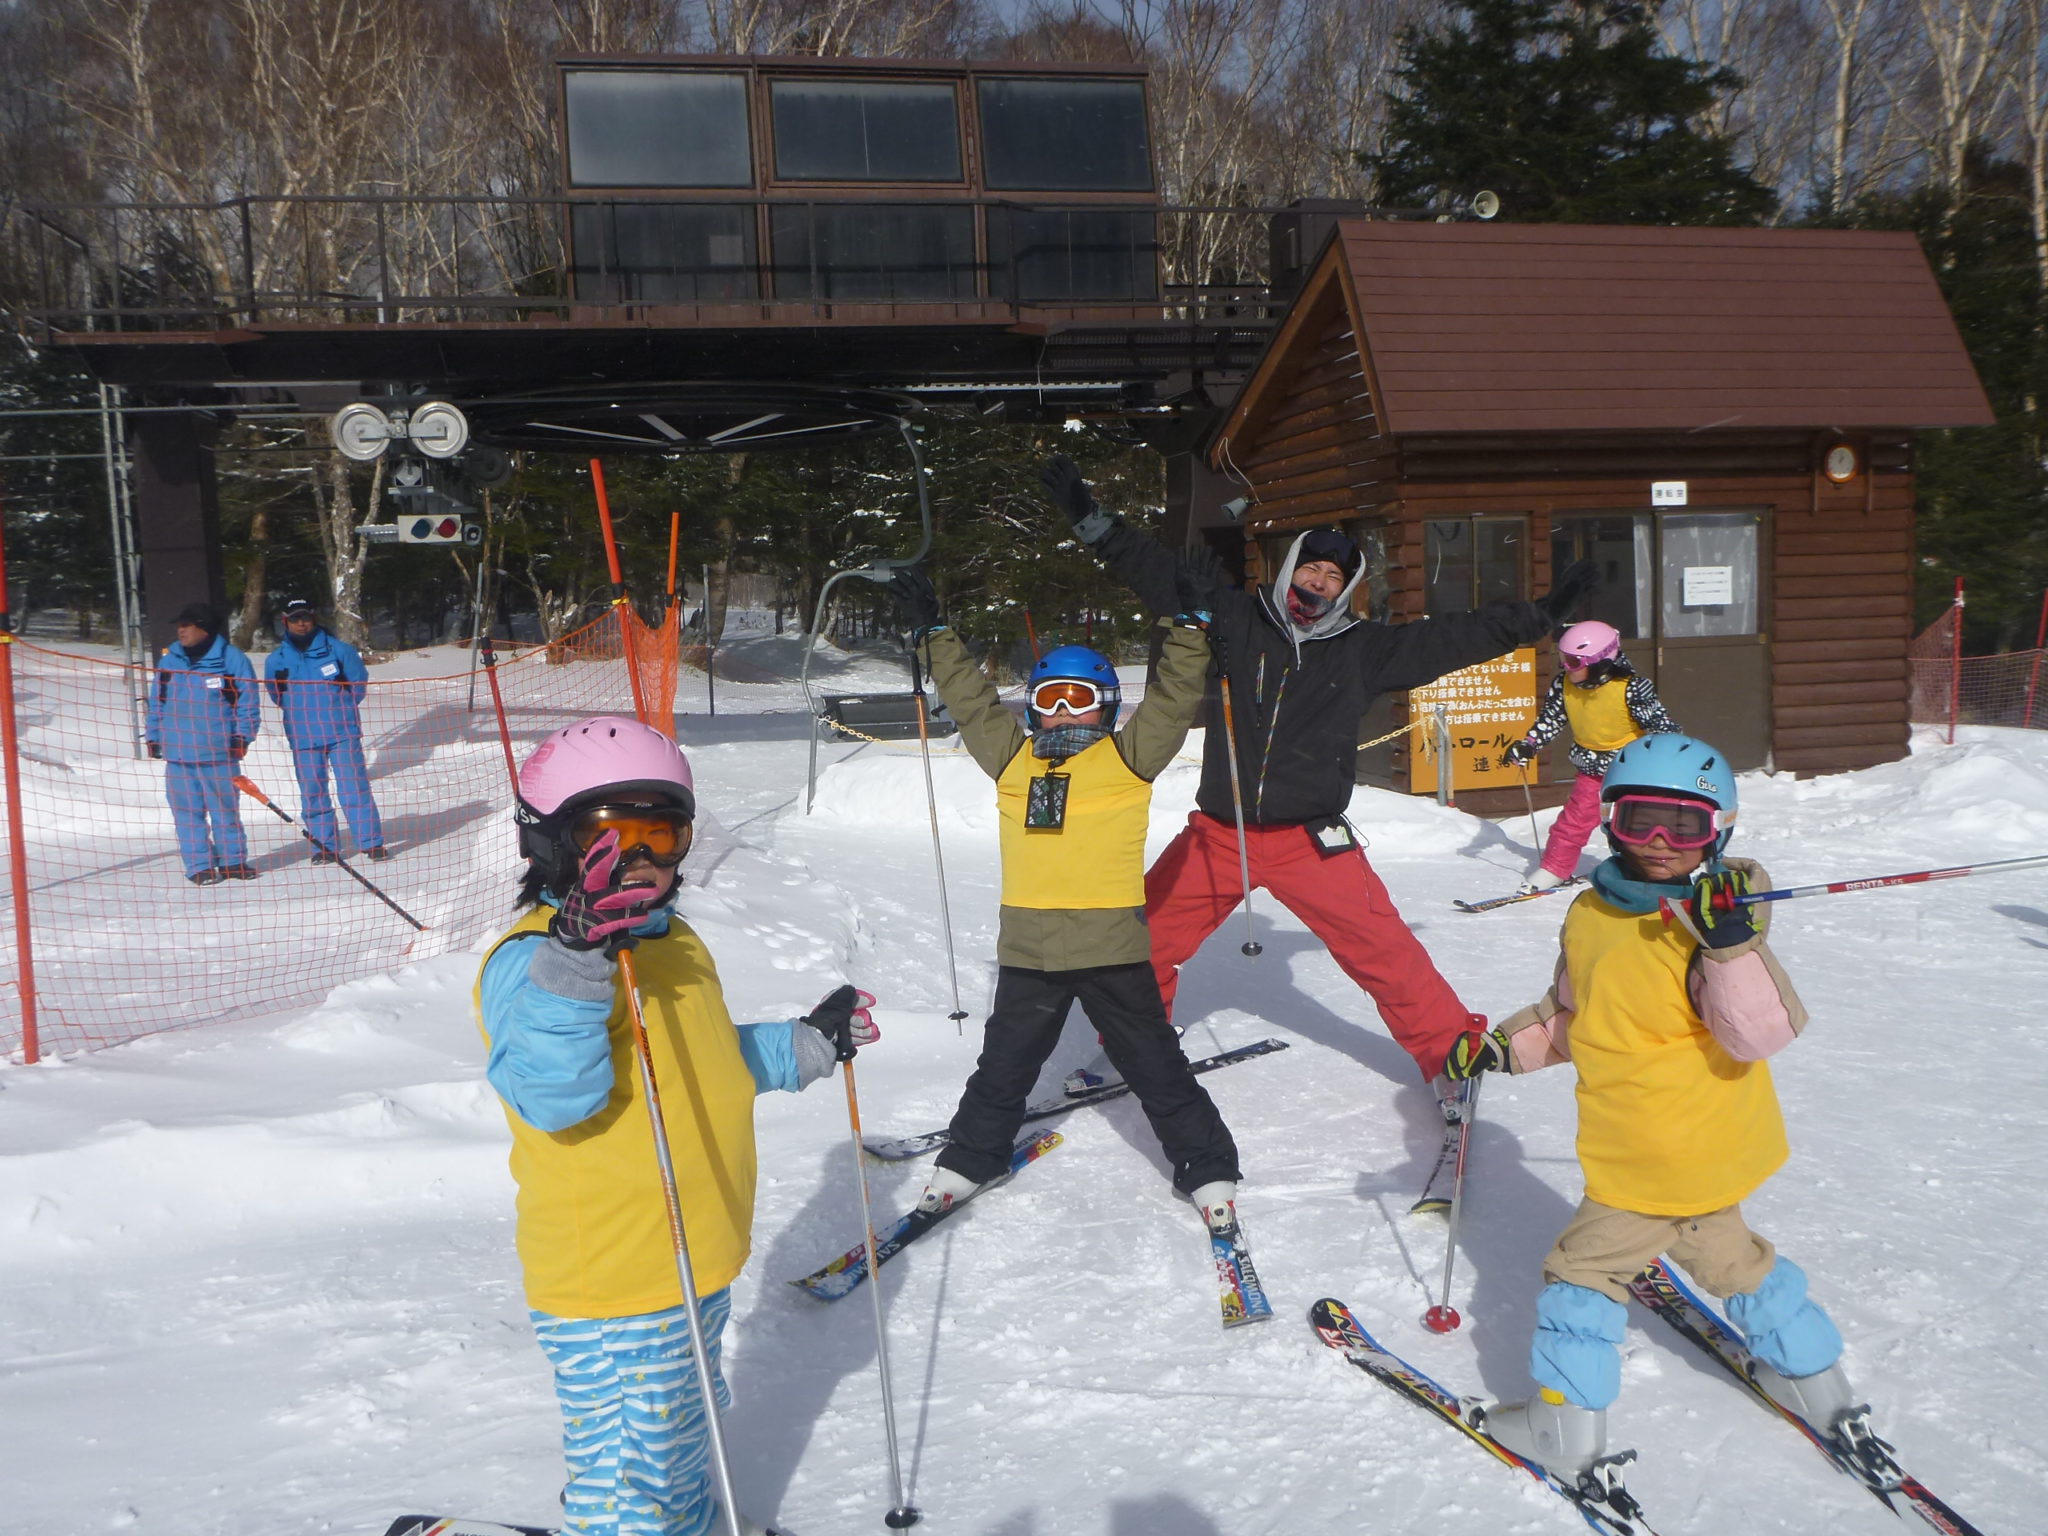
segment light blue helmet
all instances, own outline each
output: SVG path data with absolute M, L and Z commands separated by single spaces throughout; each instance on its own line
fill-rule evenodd
M 1709 802 L 1720 811 L 1723 830 L 1713 849 L 1717 855 L 1727 846 L 1739 804 L 1734 771 L 1721 750 L 1697 738 L 1675 733 L 1661 733 L 1642 736 L 1617 751 L 1603 782 L 1601 799 L 1604 804 L 1630 792 L 1660 792 Z
M 1027 701 L 1035 695 L 1040 685 L 1047 682 L 1069 680 L 1093 684 L 1100 692 L 1104 713 L 1100 723 L 1104 728 L 1113 729 L 1121 704 L 1120 682 L 1112 664 L 1100 653 L 1086 646 L 1068 645 L 1049 651 L 1034 665 L 1028 684 Z M 1032 730 L 1039 730 L 1056 717 L 1041 719 L 1038 711 L 1027 702 L 1027 716 Z

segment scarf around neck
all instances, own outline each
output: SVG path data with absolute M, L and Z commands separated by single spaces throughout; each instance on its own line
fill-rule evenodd
M 1710 875 L 1723 872 L 1727 867 L 1717 855 L 1706 860 L 1689 876 L 1678 882 L 1655 883 L 1638 880 L 1627 873 L 1621 857 L 1615 854 L 1601 863 L 1591 876 L 1591 884 L 1603 899 L 1627 912 L 1643 915 L 1658 911 L 1660 898 L 1680 903 L 1691 898 L 1693 883 Z
M 1048 727 L 1038 732 L 1033 739 L 1033 755 L 1037 758 L 1065 761 L 1112 734 L 1110 728 L 1100 725 L 1067 724 Z

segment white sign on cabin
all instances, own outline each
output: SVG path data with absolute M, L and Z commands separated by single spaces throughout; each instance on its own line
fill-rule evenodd
M 1682 507 L 1688 505 L 1688 482 L 1684 481 L 1653 482 L 1651 489 L 1652 505 L 1656 507 Z
M 1686 607 L 1715 606 L 1727 605 L 1734 601 L 1734 567 L 1729 565 L 1683 567 L 1683 590 L 1682 605 Z

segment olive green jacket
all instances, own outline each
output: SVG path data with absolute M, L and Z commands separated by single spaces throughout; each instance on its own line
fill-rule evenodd
M 1001 908 L 997 963 L 1044 972 L 1150 962 L 1150 940 L 1142 907 L 1059 910 L 1029 909 L 1005 905 Z M 1150 783 L 1166 768 L 1182 745 L 1203 695 L 1210 654 L 1206 632 L 1160 621 L 1167 633 L 1154 682 L 1114 739 L 1122 759 L 1134 774 Z M 922 651 L 926 666 L 972 757 L 993 778 L 999 778 L 1019 750 L 1029 751 L 1029 738 L 960 640 L 948 629 L 933 632 Z

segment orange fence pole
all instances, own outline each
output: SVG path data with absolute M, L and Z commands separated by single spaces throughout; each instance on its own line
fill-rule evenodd
M 679 541 L 680 511 L 672 511 L 667 571 L 666 593 L 670 606 L 673 608 L 676 590 L 676 573 Z
M 1962 629 L 1965 602 L 1963 578 L 1959 576 L 1955 581 L 1953 614 L 1952 665 L 1950 720 L 1947 741 L 1951 746 L 1954 742 L 1959 709 L 1961 681 Z
M 633 637 L 628 621 L 626 593 L 601 462 L 598 458 L 591 458 L 590 465 L 613 592 L 613 604 L 618 622 L 624 658 L 628 671 L 636 718 L 645 723 L 648 715 Z
M 2044 646 L 2048 646 L 2048 589 L 2044 589 L 2041 614 L 2038 626 L 2034 660 L 2032 665 L 2027 693 L 2027 702 L 2023 717 L 2023 728 L 2030 728 L 2040 673 Z
M 4 538 L 0 540 L 0 753 L 5 755 L 7 779 L 6 795 L 7 827 L 22 1024 L 22 1047 L 25 1064 L 35 1064 L 40 1056 L 27 877 L 20 758 L 17 733 L 13 663 L 14 637 L 6 600 Z

